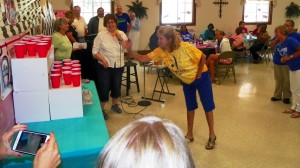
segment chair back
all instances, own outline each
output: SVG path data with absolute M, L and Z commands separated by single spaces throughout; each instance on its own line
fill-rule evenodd
M 219 56 L 217 60 L 217 66 L 230 66 L 234 65 L 234 60 L 236 55 L 234 51 L 225 51 L 227 52 L 222 52 Z
M 221 53 L 217 59 L 216 74 L 217 79 L 218 77 L 217 84 L 220 84 L 221 82 L 220 78 L 223 76 L 223 80 L 227 77 L 229 78 L 230 71 L 234 77 L 234 83 L 236 83 L 235 70 L 234 64 L 235 60 L 236 53 L 233 51 L 227 51 L 222 53 Z

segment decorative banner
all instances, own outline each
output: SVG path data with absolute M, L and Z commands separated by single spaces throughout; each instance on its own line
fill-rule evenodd
M 1 70 L 0 77 L 0 90 L 1 100 L 7 99 L 6 98 L 12 91 L 12 86 L 11 67 L 11 63 L 9 58 L 7 54 L 7 49 L 5 45 L 2 45 L 0 49 L 0 56 L 1 54 L 0 61 L 0 72 Z
M 54 16 L 51 0 L 4 0 L 0 2 L 0 39 L 8 38 L 14 36 L 21 34 L 22 32 L 29 31 L 32 35 L 39 34 L 43 33 L 44 34 L 51 34 L 53 29 L 52 24 L 55 19 L 55 14 Z

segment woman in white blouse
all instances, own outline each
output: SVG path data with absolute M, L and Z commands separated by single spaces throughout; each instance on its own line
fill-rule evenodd
M 122 111 L 118 105 L 118 99 L 121 94 L 121 90 L 122 74 L 124 70 L 124 57 L 125 41 L 127 41 L 127 36 L 123 31 L 117 30 L 117 26 L 118 22 L 116 16 L 112 14 L 107 14 L 104 18 L 104 26 L 106 27 L 106 31 L 101 31 L 95 38 L 93 47 L 92 52 L 95 59 L 97 59 L 98 63 L 96 66 L 96 81 L 97 89 L 100 101 L 104 119 L 108 119 L 108 116 L 105 111 L 105 105 L 109 100 L 109 92 L 112 99 L 112 103 L 111 110 L 117 113 L 122 113 Z

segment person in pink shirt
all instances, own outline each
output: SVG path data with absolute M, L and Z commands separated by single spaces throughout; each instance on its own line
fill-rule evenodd
M 243 33 L 242 35 L 243 28 L 241 27 L 237 27 L 235 31 L 236 35 L 231 39 L 233 39 L 232 48 L 233 51 L 242 51 L 244 50 L 246 46 L 244 40 Z
M 245 34 L 249 34 L 249 32 L 247 28 L 245 26 L 245 22 L 244 21 L 240 21 L 239 23 L 239 27 L 242 27 L 243 28 L 243 32 L 241 33 Z

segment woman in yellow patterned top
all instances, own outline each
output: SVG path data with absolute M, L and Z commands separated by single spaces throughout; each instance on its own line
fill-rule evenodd
M 182 82 L 185 99 L 187 110 L 187 117 L 188 129 L 187 133 L 185 137 L 191 142 L 195 141 L 194 140 L 193 134 L 194 112 L 198 107 L 196 96 L 196 92 L 198 91 L 205 113 L 209 129 L 209 138 L 205 149 L 213 149 L 215 145 L 216 137 L 214 130 L 214 126 L 213 111 L 215 107 L 213 97 L 212 88 L 209 75 L 207 68 L 205 64 L 206 56 L 199 50 L 192 45 L 186 42 L 181 42 L 180 38 L 177 34 L 174 28 L 170 26 L 162 26 L 158 31 L 158 45 L 160 46 L 145 56 L 137 53 L 131 50 L 132 41 L 131 43 L 130 39 L 127 43 L 127 49 L 130 56 L 136 59 L 140 62 L 147 62 L 153 60 L 156 62 L 163 61 L 173 74 L 179 78 Z

